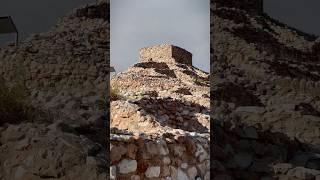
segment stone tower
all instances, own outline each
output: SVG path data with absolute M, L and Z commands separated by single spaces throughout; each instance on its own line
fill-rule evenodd
M 139 54 L 139 61 L 142 62 L 150 61 L 150 60 L 159 62 L 174 63 L 181 63 L 183 64 L 192 65 L 192 54 L 184 49 L 181 48 L 170 44 L 160 44 L 162 45 L 150 46 L 152 47 L 147 47 L 140 49 Z
M 264 11 L 264 4 L 263 0 L 217 0 L 213 1 L 215 2 L 217 7 L 224 7 L 235 8 L 247 11 L 248 13 L 258 15 L 262 14 Z

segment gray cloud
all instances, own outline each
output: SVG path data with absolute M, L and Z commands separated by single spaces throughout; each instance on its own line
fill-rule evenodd
M 31 34 L 44 32 L 49 30 L 52 26 L 56 24 L 59 17 L 61 17 L 65 15 L 75 8 L 80 7 L 78 6 L 83 5 L 97 1 L 95 0 L 53 0 L 55 1 L 49 0 L 30 0 L 26 1 L 16 0 L 1 0 L 0 7 L 0 16 L 4 15 L 8 15 L 12 16 L 15 23 L 20 33 L 20 37 L 23 39 Z M 9 39 L 7 37 L 1 36 L 0 39 L 0 43 Z
M 144 47 L 157 44 L 168 43 L 179 46 L 189 51 L 193 54 L 193 61 L 194 65 L 208 72 L 209 71 L 210 35 L 210 23 L 209 0 L 128 0 L 111 0 L 111 64 L 115 66 L 117 71 L 122 71 L 138 61 L 138 49 Z
M 299 0 L 265 0 L 264 3 L 265 7 L 264 8 L 267 13 L 273 17 L 283 22 L 300 30 L 310 33 L 320 35 L 320 26 L 318 22 L 320 15 L 319 7 L 320 5 L 320 0 L 309 0 L 305 1 Z
M 111 60 L 118 70 L 124 70 L 131 64 L 136 63 L 138 56 L 138 49 L 145 46 L 163 43 L 171 43 L 182 47 L 193 53 L 194 57 L 194 64 L 202 69 L 209 71 L 209 0 L 111 0 L 111 18 L 112 22 L 111 31 Z M 0 15 L 12 15 L 23 38 L 27 37 L 30 33 L 37 33 L 46 31 L 57 22 L 57 18 L 64 15 L 74 8 L 84 4 L 97 1 L 95 0 L 31 0 L 27 1 L 13 0 L 1 0 L 0 9 Z M 273 17 L 279 20 L 304 31 L 315 34 L 320 35 L 320 25 L 317 23 L 320 16 L 318 9 L 320 1 L 316 0 L 300 1 L 302 0 L 265 0 L 265 11 Z M 11 36 L 0 36 L 0 43 L 14 38 Z

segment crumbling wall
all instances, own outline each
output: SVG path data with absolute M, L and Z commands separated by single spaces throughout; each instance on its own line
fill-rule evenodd
M 177 62 L 186 64 L 191 65 L 192 65 L 192 54 L 183 49 L 176 46 L 172 46 L 172 56 Z
M 232 8 L 237 7 L 235 8 L 241 9 L 253 14 L 262 14 L 263 12 L 263 0 L 216 0 L 215 2 L 217 7 L 228 7 Z
M 87 6 L 83 8 L 77 9 L 75 15 L 78 17 L 85 17 L 93 19 L 97 18 L 101 18 L 107 20 L 110 18 L 110 13 L 106 10 L 110 8 L 108 3 L 100 3 L 100 5 L 99 6 L 93 5 Z
M 139 58 L 140 62 L 148 61 L 151 59 L 155 59 L 159 62 L 174 63 L 176 62 L 189 65 L 192 65 L 192 54 L 189 52 L 179 47 L 167 44 L 163 44 L 161 45 L 153 46 L 140 49 L 139 54 Z
M 132 135 L 119 135 L 117 132 L 117 135 L 111 134 L 111 140 L 110 145 L 111 149 L 110 156 L 110 179 L 191 179 L 195 179 L 199 178 L 205 180 L 210 180 L 210 172 L 209 143 L 208 138 L 191 136 L 167 136 L 155 138 L 141 137 L 143 136 L 136 137 Z

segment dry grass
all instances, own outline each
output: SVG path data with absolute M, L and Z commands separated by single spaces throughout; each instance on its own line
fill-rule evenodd
M 23 63 L 24 59 L 22 58 L 15 64 L 14 71 L 14 80 L 11 80 L 10 87 L 7 81 L 5 81 L 3 77 L 0 76 L 0 126 L 6 123 L 15 124 L 23 122 L 40 123 L 49 123 L 54 120 L 56 115 L 54 113 L 36 108 L 28 101 L 28 97 L 29 91 L 26 86 L 25 79 L 27 72 L 28 72 Z
M 33 122 L 37 121 L 46 122 L 52 121 L 52 117 L 49 113 L 41 111 L 33 107 L 27 100 L 27 90 L 24 85 L 18 84 L 9 87 L 2 78 L 1 80 L 0 78 L 0 126 L 6 123 L 15 124 L 23 122 Z
M 0 80 L 0 125 L 4 124 L 5 123 L 17 123 L 24 119 L 28 119 L 28 115 L 29 107 L 28 109 L 24 102 L 26 95 L 23 87 L 16 85 L 12 87 L 8 87 L 4 81 L 5 80 Z
M 121 98 L 120 91 L 117 87 L 111 87 L 110 90 L 110 101 L 115 101 L 120 99 Z

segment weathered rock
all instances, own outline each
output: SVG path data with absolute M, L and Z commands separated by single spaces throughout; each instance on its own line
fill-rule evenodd
M 286 174 L 288 171 L 289 170 L 293 168 L 293 165 L 291 164 L 285 163 L 281 163 L 283 164 L 277 164 L 273 166 L 273 167 L 275 174 Z
M 214 169 L 212 179 L 226 175 L 233 179 L 315 179 L 313 173 L 318 167 L 318 158 L 316 154 L 319 150 L 319 104 L 317 95 L 320 76 L 318 67 L 315 71 L 312 67 L 317 66 L 319 45 L 319 38 L 292 28 L 268 16 L 263 10 L 263 1 L 229 1 L 217 0 L 212 3 L 211 9 L 212 13 L 211 18 L 212 45 L 211 50 L 211 84 L 210 89 L 211 95 L 211 117 L 214 121 L 215 133 L 215 140 L 214 155 L 211 159 Z
M 253 162 L 253 158 L 251 154 L 247 153 L 240 153 L 236 154 L 234 158 L 235 162 L 239 168 L 244 169 L 248 168 L 252 163 Z
M 197 175 L 197 171 L 196 167 L 190 167 L 187 171 L 188 177 L 191 179 L 195 179 L 195 178 Z
M 297 167 L 295 168 L 294 168 L 288 171 L 287 176 L 294 178 L 305 179 L 311 179 L 316 177 L 314 176 L 320 175 L 320 171 L 308 169 L 301 167 Z
M 255 128 L 253 127 L 248 127 L 244 128 L 244 131 L 245 135 L 247 138 L 258 139 L 258 133 L 257 133 Z
M 189 180 L 188 176 L 186 174 L 183 170 L 179 168 L 177 171 L 177 179 L 182 180 Z
M 122 145 L 118 146 L 114 146 L 111 151 L 110 154 L 110 158 L 112 163 L 115 162 L 119 161 L 121 159 L 122 155 L 126 154 L 127 153 L 127 149 Z
M 163 158 L 163 162 L 165 165 L 169 165 L 171 162 L 170 158 L 166 156 L 164 157 Z
M 158 166 L 150 166 L 152 167 L 148 167 L 147 171 L 145 172 L 145 176 L 149 178 L 156 178 L 160 176 L 160 167 Z
M 117 173 L 116 166 L 111 166 L 110 169 L 110 179 L 112 180 L 116 180 L 116 176 L 117 178 L 116 173 Z
M 141 179 L 140 176 L 137 175 L 133 175 L 133 177 L 132 175 L 130 179 L 133 180 L 140 180 Z
M 124 160 L 120 161 L 121 162 L 117 165 L 119 169 L 119 172 L 122 174 L 126 174 L 134 172 L 137 170 L 137 161 L 135 160 L 122 159 Z

